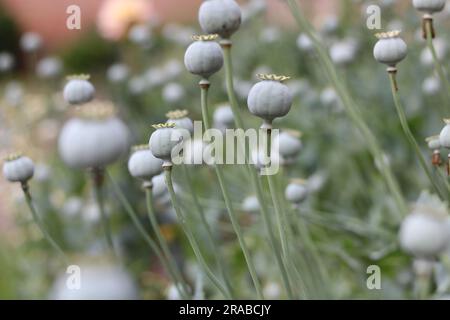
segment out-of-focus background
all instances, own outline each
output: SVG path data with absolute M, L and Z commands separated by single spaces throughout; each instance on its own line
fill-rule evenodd
M 104 255 L 104 242 L 98 209 L 93 201 L 92 188 L 85 172 L 69 169 L 61 160 L 57 148 L 59 130 L 70 116 L 69 107 L 61 96 L 68 74 L 90 73 L 98 98 L 112 101 L 130 130 L 133 144 L 147 143 L 152 124 L 166 121 L 165 114 L 172 109 L 187 109 L 194 120 L 201 120 L 197 79 L 185 70 L 183 56 L 193 34 L 202 34 L 196 16 L 202 0 L 0 0 L 0 158 L 19 149 L 35 161 L 36 171 L 30 185 L 37 208 L 49 230 L 70 257 L 86 270 L 89 295 L 107 298 L 178 298 L 171 280 L 135 229 L 110 186 L 106 186 L 106 206 L 122 258 L 120 266 Z M 413 298 L 414 274 L 412 259 L 398 247 L 398 212 L 364 140 L 354 128 L 315 53 L 310 40 L 295 23 L 284 0 L 242 0 L 243 23 L 233 40 L 236 91 L 246 119 L 255 128 L 261 123 L 246 111 L 246 97 L 258 73 L 286 74 L 293 78 L 287 82 L 294 95 L 294 104 L 289 115 L 276 123 L 277 127 L 301 131 L 303 148 L 298 160 L 283 172 L 287 178 L 300 178 L 310 181 L 311 191 L 300 209 L 327 269 L 326 295 L 314 297 L 353 298 Z M 440 131 L 443 117 L 448 116 L 440 84 L 435 75 L 432 59 L 421 36 L 420 16 L 408 0 L 299 0 L 300 8 L 316 29 L 342 80 L 360 107 L 362 115 L 381 144 L 407 203 L 413 203 L 429 185 L 401 131 L 395 112 L 385 69 L 372 58 L 375 31 L 366 29 L 366 7 L 374 3 L 381 8 L 382 30 L 400 29 L 409 47 L 409 57 L 401 63 L 398 78 L 409 121 L 424 153 L 429 152 L 423 139 Z M 60 263 L 31 220 L 20 187 L 0 177 L 0 298 L 69 298 Z M 197 193 L 223 248 L 240 298 L 254 298 L 244 261 L 231 228 L 213 172 L 207 167 L 191 168 L 194 181 L 193 188 L 175 172 L 175 181 L 186 212 L 195 212 L 188 194 Z M 284 298 L 278 272 L 261 233 L 262 227 L 254 197 L 237 169 L 226 168 L 229 185 L 267 297 Z M 155 201 L 161 228 L 186 276 L 194 284 L 199 278 L 199 268 L 177 223 L 166 196 Z M 124 191 L 150 234 L 150 227 L 145 215 L 145 201 L 140 183 L 129 176 L 125 154 L 109 171 Z M 448 67 L 448 36 L 450 11 L 448 7 L 434 21 L 439 34 L 435 42 L 440 60 Z M 227 101 L 223 70 L 212 78 L 211 112 Z M 365 269 L 373 263 L 383 269 L 383 291 L 367 290 Z M 448 293 L 448 274 L 440 263 L 433 288 L 439 298 Z M 81 8 L 81 30 L 68 30 L 66 10 L 72 4 Z M 217 298 L 207 283 L 204 294 L 209 298 Z M 111 294 L 111 282 L 124 294 L 117 296 Z
M 46 47 L 50 49 L 59 48 L 66 46 L 84 34 L 99 26 L 101 33 L 117 39 L 126 24 L 131 17 L 127 17 L 127 1 L 120 1 L 92 0 L 76 1 L 64 0 L 56 2 L 49 0 L 37 1 L 15 0 L 2 0 L 2 5 L 7 14 L 14 20 L 22 31 L 32 30 L 39 33 L 43 37 Z M 171 23 L 192 24 L 196 22 L 198 8 L 203 0 L 187 0 L 183 1 L 169 0 L 152 0 L 147 2 L 149 7 L 138 13 L 143 16 L 147 16 L 152 23 L 162 25 Z M 267 15 L 268 21 L 284 24 L 292 24 L 292 18 L 284 3 L 278 0 L 267 0 Z M 315 19 L 320 20 L 334 12 L 339 6 L 339 2 L 326 0 L 319 0 L 315 1 L 302 1 L 307 8 L 313 12 Z M 82 16 L 83 28 L 81 32 L 74 32 L 64 28 L 67 16 L 64 11 L 71 5 L 78 5 L 82 10 Z
M 47 56 L 59 55 L 63 57 L 66 70 L 89 73 L 106 67 L 109 63 L 113 63 L 119 53 L 115 44 L 126 41 L 128 29 L 134 24 L 144 23 L 154 27 L 155 32 L 164 33 L 173 33 L 173 37 L 186 37 L 191 29 L 184 27 L 196 25 L 197 19 L 197 13 L 202 0 L 186 0 L 182 1 L 172 0 L 129 1 L 125 0 L 63 0 L 59 1 L 47 0 L 0 0 L 1 35 L 3 40 L 0 46 L 0 51 L 14 55 L 14 62 L 11 72 L 17 72 L 19 76 L 24 76 L 29 71 L 27 64 L 28 57 L 20 50 L 20 38 L 22 34 L 32 32 L 39 36 L 41 43 L 39 51 L 33 59 L 43 58 Z M 285 4 L 278 0 L 268 0 L 264 14 L 264 21 L 285 28 L 293 28 L 293 19 Z M 333 15 L 339 6 L 336 1 L 324 0 L 302 1 L 305 8 L 312 13 L 315 22 L 320 23 Z M 81 10 L 81 30 L 69 30 L 65 25 L 70 14 L 66 13 L 67 8 L 72 5 L 78 5 Z M 11 212 L 9 206 L 11 197 L 0 200 L 0 228 L 9 229 L 7 214 Z M 1 197 L 10 194 L 14 188 L 10 188 L 2 180 L 0 183 Z M 21 91 L 19 86 L 15 86 L 16 82 L 11 82 L 7 88 L 11 88 L 12 96 Z M 2 141 L 3 147 L 0 153 L 4 156 L 7 152 L 6 148 L 11 142 Z M 155 64 L 162 59 L 152 59 Z M 187 33 L 177 35 L 181 30 Z M 197 27 L 191 31 L 199 31 Z M 8 138 L 5 134 L 3 140 Z

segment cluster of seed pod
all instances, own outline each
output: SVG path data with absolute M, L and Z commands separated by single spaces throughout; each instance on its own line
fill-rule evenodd
M 448 248 L 450 233 L 448 227 L 448 211 L 445 204 L 435 197 L 423 193 L 416 204 L 402 223 L 399 234 L 400 243 L 403 249 L 411 254 L 417 259 L 428 262 L 437 257 Z M 377 34 L 378 41 L 374 48 L 373 53 L 376 60 L 388 66 L 387 71 L 393 76 L 394 90 L 399 91 L 396 79 L 397 66 L 406 56 L 408 51 L 406 43 L 400 37 L 400 31 L 390 31 Z M 422 22 L 423 38 L 435 37 L 435 31 L 433 25 L 433 14 L 442 11 L 445 5 L 446 0 L 413 0 L 413 6 L 419 11 L 424 13 Z M 450 149 L 450 120 L 444 120 L 446 124 L 439 134 L 426 139 L 427 145 L 432 151 L 431 164 L 438 168 L 442 165 L 440 150 L 442 148 Z M 406 118 L 400 110 L 400 120 L 405 127 Z M 450 156 L 446 162 L 447 174 L 450 175 Z M 398 99 L 393 92 L 396 107 L 399 108 Z M 413 133 L 409 133 L 410 138 Z
M 111 103 L 94 100 L 95 88 L 85 75 L 69 77 L 63 93 L 65 101 L 74 107 L 73 115 L 64 125 L 59 136 L 58 147 L 61 158 L 70 167 L 84 169 L 99 169 L 110 165 L 118 160 L 129 148 L 129 136 L 128 129 L 122 120 L 117 116 Z M 211 77 L 224 67 L 224 56 L 221 46 L 231 45 L 230 38 L 241 26 L 242 14 L 239 5 L 233 0 L 207 0 L 200 6 L 199 21 L 205 35 L 193 36 L 194 41 L 185 51 L 184 62 L 187 70 L 200 78 L 200 86 L 209 86 Z M 158 198 L 168 194 L 162 173 L 164 169 L 172 166 L 173 150 L 183 142 L 179 129 L 184 129 L 192 135 L 194 128 L 192 121 L 183 109 L 167 113 L 167 122 L 156 125 L 147 144 L 134 147 L 128 161 L 128 169 L 131 176 L 142 181 L 145 187 L 152 187 L 153 197 Z M 403 248 L 418 258 L 428 261 L 446 250 L 449 239 L 447 209 L 432 198 L 419 200 L 400 227 L 400 243 Z M 251 87 L 247 97 L 248 112 L 262 120 L 261 128 L 269 133 L 272 129 L 275 120 L 287 116 L 293 104 L 293 96 L 289 87 L 285 83 L 290 77 L 269 74 L 257 74 L 259 81 Z M 390 31 L 377 34 L 378 40 L 373 49 L 373 56 L 379 62 L 387 66 L 387 72 L 395 76 L 398 64 L 405 59 L 408 53 L 408 48 L 399 31 Z M 8 181 L 21 183 L 24 187 L 33 176 L 35 168 L 32 159 L 15 153 L 7 158 L 3 167 L 3 173 Z M 279 154 L 271 154 L 273 162 L 276 158 L 285 166 L 295 164 L 302 149 L 301 134 L 290 130 L 282 130 L 279 139 Z M 424 13 L 423 20 L 424 37 L 428 37 L 428 26 L 434 39 L 435 31 L 432 22 L 434 13 L 442 11 L 446 0 L 413 0 L 414 7 Z M 443 164 L 440 153 L 441 148 L 450 149 L 450 120 L 445 120 L 446 124 L 439 135 L 427 139 L 428 146 L 432 151 L 432 164 L 438 168 Z M 306 180 L 292 179 L 285 188 L 284 197 L 295 206 L 301 205 L 312 192 Z M 222 130 L 233 127 L 235 118 L 229 105 L 220 105 L 214 112 L 214 126 Z M 355 54 L 356 49 L 348 56 L 342 56 L 351 46 L 344 47 L 335 46 L 330 51 L 333 62 L 345 63 Z M 119 65 L 109 71 L 110 81 L 120 82 L 128 76 L 128 71 Z M 257 197 L 247 197 L 243 203 L 244 210 L 253 211 L 260 210 Z M 166 101 L 180 101 L 178 88 L 168 87 Z M 304 36 L 299 39 L 299 47 L 309 52 L 313 47 L 310 39 Z M 24 44 L 31 52 L 36 45 L 29 40 Z M 450 153 L 446 165 L 450 176 Z M 394 89 L 398 90 L 397 82 Z
M 68 81 L 64 88 L 63 95 L 66 102 L 72 105 L 79 105 L 87 103 L 93 100 L 95 95 L 95 88 L 89 80 L 90 76 L 88 75 L 76 75 L 68 77 Z
M 432 38 L 435 38 L 435 30 L 433 24 L 433 14 L 440 12 L 443 10 L 446 4 L 446 0 L 413 0 L 413 6 L 419 11 L 423 13 L 422 26 L 423 38 L 427 38 L 427 29 L 429 25 Z

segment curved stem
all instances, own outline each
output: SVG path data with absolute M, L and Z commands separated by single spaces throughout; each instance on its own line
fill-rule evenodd
M 211 245 L 213 250 L 213 254 L 216 261 L 217 267 L 222 276 L 225 285 L 232 296 L 234 296 L 234 292 L 228 275 L 226 271 L 226 266 L 225 261 L 221 258 L 220 251 L 220 247 L 217 240 L 214 236 L 211 228 L 208 223 L 203 209 L 195 192 L 190 192 L 194 205 L 195 206 L 201 222 L 205 228 L 208 240 Z M 194 186 L 190 175 L 186 165 L 182 165 L 184 175 L 187 183 L 188 183 L 190 190 L 194 190 Z
M 183 286 L 183 291 L 187 292 L 187 286 L 184 282 L 184 280 L 174 257 L 170 250 L 169 246 L 161 232 L 157 220 L 156 215 L 153 208 L 152 197 L 152 193 L 151 188 L 145 188 L 146 199 L 146 203 L 148 216 L 154 232 L 158 240 L 160 246 L 164 255 L 167 260 L 169 267 L 172 271 L 178 283 Z
M 286 267 L 283 262 L 272 229 L 269 212 L 264 195 L 261 182 L 259 179 L 255 169 L 248 161 L 248 155 L 245 151 L 245 147 L 240 144 L 239 147 L 246 157 L 246 168 L 250 177 L 251 182 L 254 189 L 260 205 L 264 223 L 272 250 L 275 255 L 278 267 L 279 267 L 283 282 L 289 298 L 292 299 L 293 295 L 287 274 Z M 244 124 L 241 117 L 238 103 L 234 89 L 232 58 L 231 51 L 232 45 L 231 40 L 223 40 L 222 45 L 224 56 L 224 60 L 226 75 L 226 82 L 228 98 L 233 112 L 235 124 L 237 129 L 244 129 Z
M 101 219 L 102 223 L 107 244 L 111 252 L 116 256 L 110 225 L 104 207 L 104 201 L 102 192 L 103 176 L 103 172 L 99 169 L 95 168 L 92 172 L 92 176 L 94 188 L 94 195 L 97 206 L 100 212 Z
M 431 279 L 430 275 L 416 275 L 415 284 L 415 291 L 418 300 L 423 300 L 427 299 L 430 293 L 431 288 Z
M 291 259 L 287 261 L 291 271 L 290 275 L 296 274 L 301 287 L 304 291 L 300 293 L 300 297 L 306 298 L 309 294 L 308 290 L 304 285 L 310 280 L 321 285 L 312 288 L 316 291 L 324 291 L 326 286 L 325 273 L 323 270 L 324 265 L 319 257 L 317 248 L 307 227 L 302 219 L 294 213 L 292 207 L 284 201 L 283 194 L 279 192 L 281 183 L 287 185 L 286 176 L 284 170 L 288 171 L 290 168 L 281 167 L 279 172 L 274 180 L 272 190 L 277 193 L 277 197 L 282 215 L 284 227 L 285 233 L 287 234 L 288 244 L 299 243 L 295 236 L 300 236 L 301 248 L 295 247 L 295 254 L 291 251 L 289 255 Z M 299 232 L 295 234 L 296 225 L 300 225 L 304 228 L 298 228 Z M 317 298 L 325 298 L 326 294 L 321 295 L 317 295 Z M 307 264 L 308 268 L 304 269 Z
M 154 252 L 163 265 L 164 269 L 168 272 L 181 295 L 185 299 L 189 299 L 188 286 L 180 287 L 182 284 L 176 276 L 174 271 L 169 265 L 157 244 L 155 243 L 147 233 L 144 227 L 140 221 L 138 215 L 133 208 L 125 196 L 120 188 L 109 173 L 107 173 L 109 179 L 116 195 L 135 226 L 145 241 L 148 245 Z
M 391 84 L 391 89 L 394 100 L 394 102 L 401 125 L 404 133 L 408 141 L 413 148 L 417 156 L 422 167 L 435 190 L 444 200 L 445 198 L 442 192 L 434 179 L 430 168 L 428 167 L 427 162 L 424 157 L 417 142 L 414 137 L 409 126 L 403 107 L 401 104 L 398 94 L 395 88 L 395 74 L 389 73 L 390 80 Z
M 432 20 L 428 19 L 423 22 L 425 23 L 426 35 L 427 45 L 432 55 L 435 67 L 441 81 L 445 86 L 444 90 L 447 100 L 447 102 L 450 102 L 450 83 L 447 77 L 442 64 L 440 61 L 433 43 Z
M 289 251 L 289 236 L 290 232 L 288 227 L 286 213 L 282 210 L 280 201 L 278 196 L 278 192 L 276 186 L 275 177 L 271 175 L 267 175 L 267 179 L 272 200 L 274 206 L 277 219 L 278 230 L 279 230 L 283 256 L 286 266 L 282 269 L 287 273 L 286 269 L 289 268 L 294 269 L 291 259 L 291 255 Z M 282 276 L 285 277 L 286 286 L 290 296 L 292 297 L 293 294 L 289 284 L 288 276 L 287 274 Z
M 224 59 L 226 83 L 227 93 L 231 108 L 233 113 L 235 124 L 238 129 L 244 129 L 244 123 L 241 116 L 239 108 L 239 104 L 234 90 L 233 69 L 231 50 L 232 48 L 232 44 L 231 40 L 223 40 L 222 44 Z
M 227 208 L 232 226 L 235 233 L 237 237 L 251 276 L 256 292 L 258 299 L 264 299 L 262 291 L 261 285 L 258 278 L 255 265 L 251 259 L 250 253 L 245 241 L 242 230 L 240 226 L 238 218 L 235 212 L 230 199 L 227 191 L 224 191 L 223 194 L 225 204 Z M 216 172 L 219 184 L 222 190 L 226 190 L 224 174 L 219 166 L 215 166 L 217 167 Z
M 178 218 L 180 224 L 183 230 L 186 235 L 191 246 L 198 261 L 204 270 L 206 274 L 210 280 L 213 284 L 227 299 L 231 298 L 228 292 L 216 277 L 212 271 L 207 264 L 196 241 L 194 236 L 188 226 L 185 218 L 179 206 L 173 186 L 172 177 L 172 167 L 170 166 L 168 167 L 164 167 L 166 184 L 169 192 L 172 203 Z
M 34 221 L 42 233 L 44 237 L 51 246 L 61 257 L 66 265 L 69 265 L 67 257 L 64 252 L 61 248 L 51 236 L 46 229 L 35 208 L 33 202 L 31 194 L 29 190 L 29 187 L 27 183 L 22 183 L 22 189 L 24 193 L 26 202 L 32 215 Z
M 322 64 L 328 76 L 341 99 L 347 113 L 364 138 L 374 159 L 379 163 L 379 170 L 387 186 L 397 205 L 400 219 L 408 210 L 405 200 L 402 195 L 400 188 L 388 164 L 384 163 L 383 158 L 383 152 L 378 141 L 362 117 L 357 106 L 340 80 L 335 68 L 325 49 L 316 35 L 311 25 L 300 12 L 297 1 L 292 0 L 286 0 L 292 14 L 298 25 L 311 39 L 317 51 L 319 60 Z
M 271 248 L 275 255 L 277 264 L 280 271 L 283 283 L 287 293 L 289 299 L 293 299 L 294 297 L 287 272 L 287 269 L 283 261 L 282 256 L 278 247 L 275 236 L 273 233 L 271 219 L 269 210 L 265 206 L 261 206 L 261 211 L 263 220 L 269 240 Z M 258 182 L 257 183 L 253 182 L 256 193 L 258 199 L 264 199 L 264 195 L 261 183 L 258 179 L 256 171 L 251 170 L 252 177 L 252 181 L 255 181 L 255 178 Z
M 278 230 L 280 234 L 281 245 L 284 258 L 288 259 L 289 255 L 288 244 L 288 238 L 287 240 L 288 233 L 286 221 L 284 212 L 281 210 L 281 206 L 277 194 L 277 190 L 272 175 L 267 175 L 268 184 L 270 193 L 274 204 L 275 213 L 277 218 Z
M 257 275 L 256 269 L 251 258 L 248 248 L 245 242 L 243 234 L 237 216 L 235 212 L 227 189 L 225 185 L 224 177 L 222 169 L 216 164 L 214 164 L 214 167 L 222 193 L 223 198 L 225 203 L 230 220 L 242 251 L 251 277 L 258 297 L 259 299 L 263 299 L 262 289 Z M 202 116 L 205 128 L 205 131 L 207 131 L 211 128 L 208 113 L 208 95 L 209 83 L 207 84 L 201 85 L 201 102 Z
M 313 276 L 312 277 L 313 288 L 320 296 L 320 298 L 328 298 L 326 290 L 328 281 L 328 276 L 324 268 L 324 264 L 322 260 L 319 255 L 317 248 L 311 236 L 310 235 L 309 230 L 302 218 L 292 222 L 298 229 L 299 235 L 300 235 L 303 247 L 307 248 L 309 250 L 304 252 L 303 256 L 304 256 L 305 263 L 310 270 L 310 272 Z M 300 211 L 300 206 L 298 206 L 298 210 Z M 331 222 L 327 220 L 328 224 Z M 299 211 L 298 214 L 302 214 Z
M 274 179 L 274 175 L 267 174 L 267 179 L 270 193 L 274 207 L 277 220 L 278 229 L 280 236 L 282 250 L 284 258 L 287 262 L 289 258 L 288 241 L 288 234 L 289 232 L 287 226 L 286 217 L 284 212 L 281 207 L 281 204 L 278 197 L 278 192 L 276 187 L 276 183 Z M 266 132 L 267 140 L 267 146 L 268 158 L 271 162 L 271 146 L 272 130 L 267 128 Z
M 294 270 L 295 268 L 292 260 L 292 256 L 289 250 L 289 242 L 290 231 L 288 225 L 286 212 L 283 208 L 281 200 L 279 198 L 279 194 L 277 188 L 276 176 L 269 173 L 267 173 L 267 179 L 270 193 L 274 207 L 277 221 L 277 224 L 280 236 L 282 251 L 286 270 Z M 267 139 L 267 144 L 269 161 L 271 161 L 271 150 L 272 146 L 271 142 L 272 134 L 272 129 L 269 128 L 266 135 Z M 289 275 L 286 275 L 287 280 Z

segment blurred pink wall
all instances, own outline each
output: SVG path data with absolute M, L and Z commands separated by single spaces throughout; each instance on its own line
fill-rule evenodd
M 95 22 L 99 8 L 104 0 L 0 0 L 5 6 L 7 10 L 16 20 L 23 31 L 35 31 L 42 35 L 47 46 L 52 47 L 58 47 L 71 40 L 79 36 L 84 30 L 88 30 Z M 153 3 L 157 14 L 160 18 L 162 22 L 173 22 L 190 23 L 195 22 L 198 9 L 203 0 L 148 0 Z M 286 10 L 286 4 L 281 0 L 268 0 L 268 15 L 271 21 L 276 21 L 284 23 L 291 21 L 290 13 Z M 65 28 L 67 18 L 66 9 L 68 6 L 74 4 L 81 7 L 82 30 L 69 30 Z M 324 15 L 334 11 L 337 4 L 335 0 L 301 0 L 305 6 L 311 7 L 317 13 Z M 237 2 L 244 3 L 247 1 L 243 0 Z
M 46 45 L 55 46 L 78 37 L 83 30 L 88 28 L 96 18 L 97 12 L 103 0 L 0 0 L 1 3 L 5 6 L 7 11 L 13 16 L 23 31 L 34 31 L 39 33 L 45 40 Z M 66 8 L 71 5 L 79 5 L 81 9 L 82 31 L 66 29 L 66 20 L 68 16 L 66 13 Z

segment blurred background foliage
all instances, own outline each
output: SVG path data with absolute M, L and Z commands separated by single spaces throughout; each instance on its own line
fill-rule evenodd
M 151 124 L 165 121 L 165 112 L 184 107 L 196 121 L 201 118 L 197 80 L 185 71 L 182 61 L 185 48 L 190 42 L 189 35 L 201 33 L 197 24 L 181 25 L 170 24 L 151 26 L 151 35 L 146 45 L 138 44 L 125 36 L 116 41 L 106 40 L 93 28 L 70 45 L 52 52 L 40 51 L 38 60 L 19 50 L 20 30 L 6 11 L 0 9 L 0 52 L 10 52 L 15 58 L 17 64 L 11 72 L 0 74 L 0 86 L 3 99 L 0 111 L 1 154 L 21 149 L 39 164 L 31 186 L 37 206 L 49 229 L 68 254 L 75 257 L 101 253 L 103 239 L 91 193 L 91 187 L 85 173 L 68 169 L 59 158 L 55 147 L 59 129 L 67 118 L 67 107 L 61 99 L 64 76 L 73 73 L 90 73 L 99 97 L 113 100 L 131 130 L 134 144 L 146 143 L 151 132 Z M 256 79 L 254 74 L 270 72 L 289 75 L 294 79 L 288 83 L 295 94 L 295 103 L 289 115 L 276 123 L 277 127 L 301 130 L 304 147 L 296 164 L 284 170 L 285 176 L 291 178 L 318 178 L 323 183 L 300 208 L 299 219 L 304 219 L 324 261 L 329 279 L 326 288 L 332 298 L 411 298 L 413 285 L 411 259 L 400 250 L 397 243 L 398 221 L 396 209 L 364 141 L 348 119 L 313 51 L 298 48 L 297 41 L 300 32 L 295 25 L 281 25 L 269 22 L 262 10 L 246 21 L 234 38 L 234 66 L 237 91 L 246 121 L 253 127 L 259 126 L 259 120 L 251 117 L 246 108 L 246 93 Z M 385 69 L 373 59 L 374 31 L 367 29 L 364 9 L 369 3 L 382 5 L 382 27 L 400 29 L 409 47 L 409 56 L 399 67 L 399 84 L 411 127 L 424 152 L 429 152 L 423 139 L 439 132 L 443 125 L 441 119 L 449 114 L 443 96 L 438 92 L 430 93 L 422 89 L 424 80 L 433 75 L 433 65 L 423 63 L 421 56 L 426 43 L 417 36 L 421 18 L 407 1 L 350 1 L 340 1 L 341 8 L 316 25 L 327 48 L 351 38 L 357 49 L 345 63 L 335 62 L 341 80 L 355 98 L 365 119 L 381 144 L 407 201 L 412 203 L 429 185 L 403 135 L 395 112 Z M 1 188 L 0 279 L 0 298 L 47 298 L 61 269 L 55 256 L 32 223 L 17 186 L 3 184 Z M 126 268 L 136 281 L 144 298 L 166 298 L 169 280 L 137 232 L 107 183 L 107 205 L 116 239 L 120 242 Z M 208 167 L 191 167 L 195 190 L 190 189 L 177 167 L 174 174 L 187 212 L 195 210 L 188 194 L 194 192 L 200 197 L 214 227 L 220 234 L 236 285 L 243 298 L 251 294 L 244 263 L 229 224 L 214 175 Z M 266 286 L 277 279 L 277 271 L 266 252 L 267 244 L 260 236 L 261 222 L 257 214 L 240 210 L 246 236 Z M 144 196 L 138 182 L 129 177 L 125 157 L 108 170 L 121 187 L 147 227 Z M 188 270 L 195 264 L 186 241 L 176 226 L 170 207 L 162 203 L 157 210 L 173 236 L 173 250 Z M 239 168 L 225 166 L 227 181 L 238 209 L 250 190 L 242 183 Z M 36 62 L 50 54 L 57 56 L 63 61 L 63 71 L 45 80 L 35 73 Z M 366 267 L 372 264 L 380 265 L 383 274 L 383 289 L 371 291 L 366 288 Z M 223 71 L 212 78 L 211 101 L 215 106 L 226 101 Z M 439 37 L 448 43 L 448 11 L 438 16 L 436 23 Z M 130 72 L 117 82 L 108 77 L 108 69 L 119 62 Z M 12 106 L 7 96 L 13 82 L 22 89 L 16 106 Z M 182 89 L 183 95 L 176 101 L 167 98 L 167 86 L 174 83 Z M 191 225 L 199 229 L 193 214 Z M 442 61 L 448 67 L 448 56 Z M 203 230 L 197 230 L 199 237 L 203 236 Z

